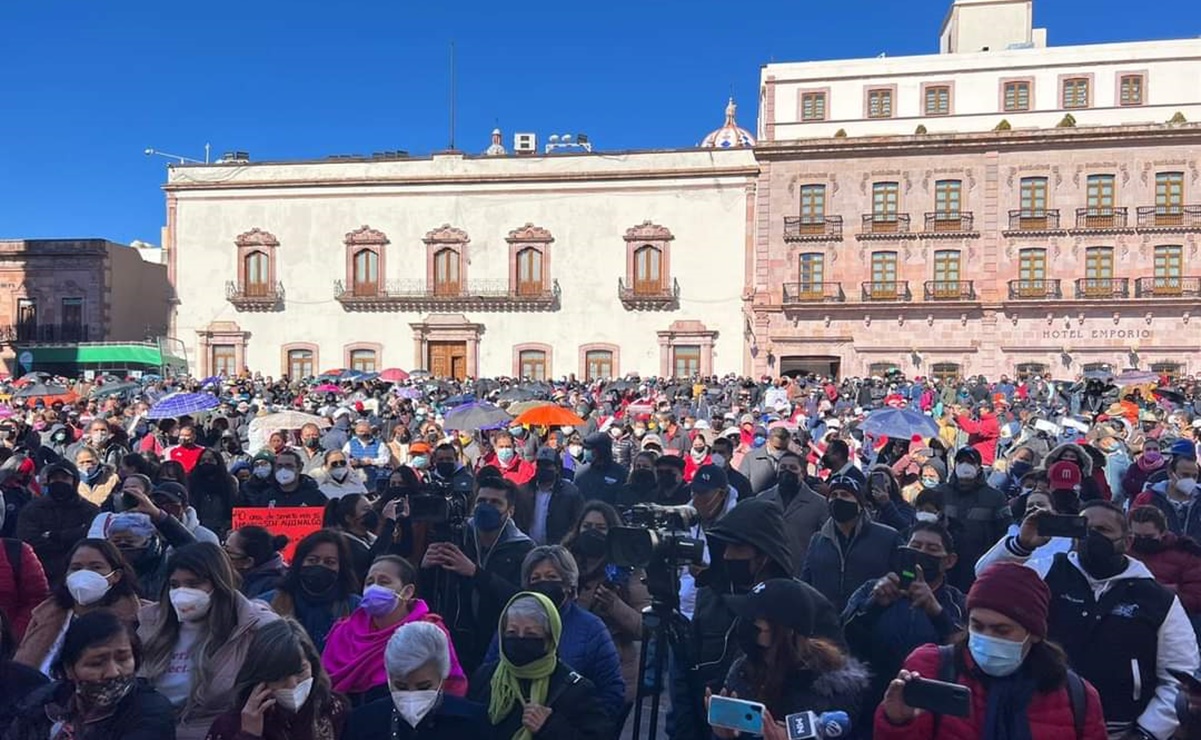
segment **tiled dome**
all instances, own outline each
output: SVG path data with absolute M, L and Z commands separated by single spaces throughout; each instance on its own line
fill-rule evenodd
M 756 144 L 753 136 L 746 130 L 738 126 L 735 120 L 736 106 L 732 97 L 726 108 L 726 118 L 723 126 L 707 135 L 699 146 L 703 148 L 735 148 L 752 147 Z

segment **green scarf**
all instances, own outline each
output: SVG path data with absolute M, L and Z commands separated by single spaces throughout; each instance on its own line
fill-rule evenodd
M 503 631 L 504 621 L 503 612 L 498 638 L 500 647 L 499 652 L 500 660 L 491 679 L 491 697 L 488 709 L 489 719 L 493 725 L 499 725 L 519 702 L 523 708 L 528 703 L 543 705 L 547 698 L 550 679 L 558 664 L 557 650 L 562 630 L 561 618 L 557 608 L 546 596 L 537 593 L 524 592 L 514 596 L 507 605 L 504 614 L 519 599 L 535 599 L 544 610 L 549 618 L 551 646 L 546 655 L 537 661 L 521 667 L 513 666 L 505 655 L 503 645 Z M 523 726 L 513 735 L 511 740 L 532 740 L 532 734 Z M 530 680 L 529 696 L 523 696 L 520 680 Z

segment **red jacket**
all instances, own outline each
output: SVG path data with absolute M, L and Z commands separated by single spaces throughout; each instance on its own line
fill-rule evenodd
M 982 466 L 992 466 L 995 462 L 997 442 L 1000 436 L 1000 426 L 996 416 L 992 413 L 983 416 L 978 420 L 974 420 L 964 414 L 955 418 L 958 427 L 969 435 L 968 443 L 980 454 Z
M 886 718 L 882 705 L 876 709 L 873 737 L 877 740 L 977 740 L 985 735 L 983 726 L 987 712 L 987 688 L 970 672 L 960 671 L 955 682 L 972 690 L 971 714 L 969 718 L 942 716 L 936 734 L 933 715 L 924 711 L 906 725 L 894 725 Z M 1067 688 L 1063 686 L 1051 694 L 1035 693 L 1024 713 L 1029 721 L 1032 740 L 1069 740 L 1075 737 L 1074 720 Z M 1085 681 L 1087 707 L 1083 740 L 1108 740 L 1098 692 L 1092 685 Z M 939 654 L 937 646 L 928 643 L 916 649 L 905 661 L 904 669 L 918 672 L 922 677 L 935 678 L 939 675 Z M 970 654 L 965 652 L 965 661 L 972 665 Z
M 478 467 L 494 466 L 500 470 L 504 478 L 519 486 L 524 485 L 535 477 L 536 469 L 534 465 L 516 453 L 508 466 L 501 463 L 494 450 L 484 457 Z
M 1168 532 L 1161 541 L 1164 548 L 1154 553 L 1128 552 L 1131 556 L 1142 561 L 1152 573 L 1157 581 L 1177 594 L 1185 610 L 1191 615 L 1201 613 L 1201 546 L 1195 540 Z
M 41 563 L 31 546 L 21 541 L 20 546 L 21 558 L 20 583 L 14 582 L 14 570 L 8 559 L 8 546 L 0 546 L 0 609 L 10 620 L 15 637 L 18 643 L 23 636 L 30 620 L 33 609 L 48 597 L 49 593 L 48 583 Z

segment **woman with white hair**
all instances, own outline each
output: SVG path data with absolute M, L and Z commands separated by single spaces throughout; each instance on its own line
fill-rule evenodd
M 470 697 L 487 706 L 488 720 L 492 726 L 490 736 L 496 740 L 602 740 L 612 739 L 614 723 L 604 710 L 592 682 L 572 670 L 558 654 L 563 627 L 559 612 L 552 600 L 540 593 L 522 592 L 513 598 L 502 613 L 499 626 L 500 646 L 498 662 L 490 662 L 481 667 L 472 680 Z
M 562 660 L 594 685 L 597 698 L 602 708 L 615 722 L 623 716 L 625 707 L 625 681 L 622 674 L 620 658 L 609 630 L 600 618 L 577 603 L 579 583 L 579 568 L 570 550 L 560 545 L 534 547 L 527 555 L 522 566 L 522 586 L 525 590 L 546 596 L 556 607 L 561 623 L 562 633 L 558 643 L 558 650 Z M 489 663 L 498 660 L 501 637 L 493 639 L 484 662 Z
M 435 624 L 417 621 L 404 624 L 395 630 L 388 642 L 384 656 L 390 697 L 378 699 L 352 711 L 346 736 L 355 740 L 414 740 L 421 738 L 444 740 L 485 740 L 492 734 L 484 706 L 447 693 L 444 689 L 451 672 L 452 661 L 449 642 L 444 631 Z

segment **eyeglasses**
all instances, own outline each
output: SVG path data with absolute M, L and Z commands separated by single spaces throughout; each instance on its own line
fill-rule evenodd
M 328 464 L 332 468 L 343 468 L 347 466 L 347 462 L 343 460 L 341 461 L 333 461 Z

